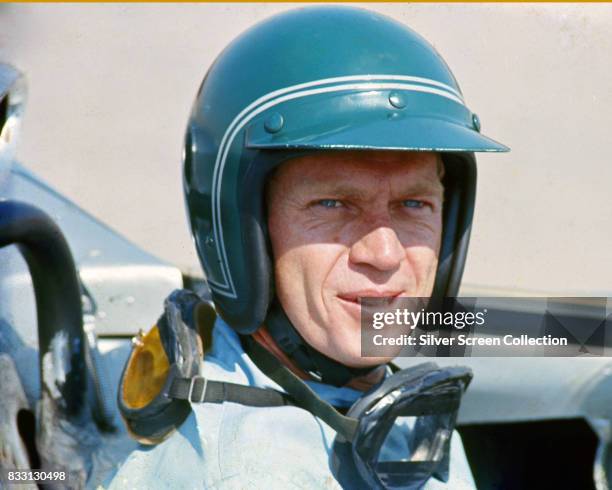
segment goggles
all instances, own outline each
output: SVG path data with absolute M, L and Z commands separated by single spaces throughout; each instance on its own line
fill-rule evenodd
M 163 314 L 153 328 L 145 334 L 141 332 L 132 340 L 132 350 L 121 376 L 118 392 L 118 404 L 121 415 L 131 436 L 142 444 L 155 445 L 169 437 L 185 420 L 191 412 L 191 403 L 216 403 L 231 402 L 260 407 L 289 405 L 291 401 L 288 396 L 278 391 L 210 380 L 201 376 L 201 362 L 205 353 L 202 337 L 205 345 L 211 345 L 210 330 L 198 329 L 198 325 L 212 325 L 215 315 L 213 306 L 203 301 L 194 293 L 184 290 L 176 290 L 165 301 Z
M 242 338 L 247 353 L 263 373 L 280 385 L 285 392 L 211 380 L 201 376 L 200 363 L 204 354 L 200 335 L 208 336 L 206 330 L 198 332 L 197 324 L 213 325 L 214 309 L 193 293 L 186 291 L 175 291 L 166 301 L 164 314 L 147 334 L 140 333 L 133 341 L 133 348 L 121 378 L 118 394 L 119 408 L 131 435 L 142 444 L 156 444 L 164 440 L 181 425 L 191 412 L 191 403 L 222 403 L 227 401 L 250 406 L 271 407 L 290 405 L 305 409 L 325 422 L 337 432 L 331 456 L 331 466 L 340 483 L 350 481 L 353 488 L 356 476 L 362 488 L 391 489 L 414 489 L 422 487 L 431 476 L 446 482 L 448 475 L 450 442 L 462 396 L 472 377 L 471 369 L 462 367 L 439 368 L 435 363 L 427 363 L 403 370 L 397 369 L 380 384 L 364 394 L 345 415 L 321 398 L 305 383 L 250 337 Z
M 339 434 L 334 443 L 332 458 L 332 466 L 339 476 L 341 472 L 350 472 L 358 475 L 365 488 L 404 489 L 420 489 L 432 476 L 444 482 L 448 480 L 450 443 L 456 420 L 461 398 L 472 377 L 470 368 L 458 367 L 441 368 L 433 363 L 425 363 L 412 368 L 398 371 L 355 403 L 346 415 L 359 421 L 350 439 Z

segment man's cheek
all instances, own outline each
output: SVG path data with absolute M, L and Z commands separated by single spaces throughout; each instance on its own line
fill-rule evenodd
M 441 226 L 430 224 L 418 226 L 415 225 L 403 230 L 399 236 L 401 242 L 405 248 L 416 247 L 427 247 L 433 250 L 437 250 L 441 237 Z
M 406 251 L 406 256 L 414 271 L 415 275 L 419 280 L 423 280 L 429 275 L 431 271 L 437 267 L 437 250 L 433 249 L 428 246 L 420 246 L 416 247 L 409 247 Z
M 308 246 L 301 246 L 293 249 L 287 252 L 283 257 L 276 261 L 276 268 L 275 272 L 278 294 L 284 296 L 285 302 L 289 302 L 295 308 L 303 309 L 305 305 L 312 305 L 312 297 L 317 297 L 315 293 L 320 290 L 320 285 L 321 281 L 318 277 L 317 261 L 313 259 Z
M 281 295 L 285 298 L 292 297 L 301 294 L 301 286 L 303 283 L 300 276 L 300 269 L 299 265 L 295 260 L 292 253 L 288 252 L 280 258 L 275 261 L 275 285 L 277 290 L 277 294 Z
M 321 242 L 301 247 L 300 254 L 300 262 L 304 270 L 309 274 L 323 278 L 327 276 L 334 267 L 338 256 L 342 248 L 336 244 Z

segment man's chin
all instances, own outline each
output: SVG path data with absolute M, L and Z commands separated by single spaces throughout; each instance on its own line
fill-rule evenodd
M 349 312 L 344 308 L 339 308 L 332 312 L 328 317 L 329 324 L 335 327 L 324 327 L 325 334 L 320 337 L 309 337 L 303 328 L 297 330 L 309 344 L 318 351 L 330 358 L 346 366 L 354 368 L 365 368 L 388 363 L 399 353 L 401 349 L 390 351 L 381 352 L 377 354 L 388 354 L 381 356 L 371 357 L 362 355 L 362 336 L 361 317 L 355 317 L 354 312 Z
M 400 348 L 392 352 L 388 350 L 376 354 L 387 354 L 387 355 L 372 357 L 362 355 L 362 341 L 361 322 L 342 311 L 333 316 L 333 325 L 337 325 L 335 329 L 327 329 L 328 333 L 325 339 L 317 339 L 318 346 L 313 346 L 328 357 L 346 366 L 356 368 L 362 368 L 389 363 L 400 352 Z M 341 324 L 342 328 L 338 328 Z

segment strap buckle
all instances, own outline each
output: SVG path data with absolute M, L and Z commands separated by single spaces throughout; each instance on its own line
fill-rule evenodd
M 203 403 L 205 398 L 208 380 L 208 379 L 200 375 L 196 375 L 191 378 L 189 390 L 188 395 L 188 399 L 190 402 L 194 402 L 197 400 L 192 400 L 192 396 L 195 386 L 196 380 L 202 380 L 204 384 L 203 385 L 202 392 L 198 403 Z

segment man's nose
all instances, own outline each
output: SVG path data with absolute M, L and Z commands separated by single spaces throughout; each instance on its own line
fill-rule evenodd
M 404 249 L 394 229 L 388 226 L 381 225 L 371 230 L 354 243 L 350 250 L 349 257 L 349 261 L 354 264 L 367 265 L 371 266 L 378 270 L 388 272 L 398 268 L 405 255 Z

